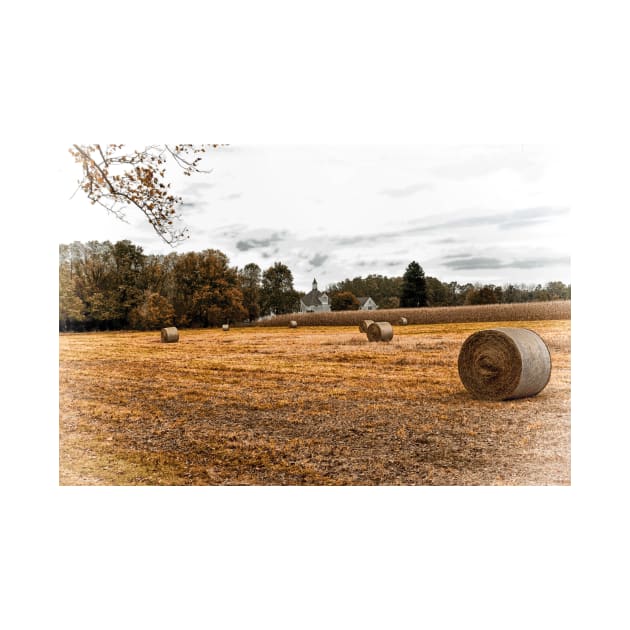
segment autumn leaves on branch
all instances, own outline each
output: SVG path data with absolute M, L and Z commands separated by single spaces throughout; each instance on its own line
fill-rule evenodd
M 215 144 L 195 145 L 191 144 L 163 145 L 149 145 L 140 150 L 130 150 L 121 144 L 102 145 L 98 144 L 84 145 L 74 144 L 69 150 L 75 160 L 82 168 L 82 178 L 79 182 L 79 187 L 93 204 L 98 204 L 121 220 L 126 220 L 126 211 L 131 205 L 141 211 L 159 236 L 169 245 L 174 246 L 189 237 L 187 227 L 176 227 L 181 218 L 182 198 L 171 192 L 171 184 L 167 179 L 166 169 L 170 163 L 181 169 L 184 175 L 190 176 L 194 173 L 210 173 L 199 168 L 203 155 L 208 149 L 226 145 Z

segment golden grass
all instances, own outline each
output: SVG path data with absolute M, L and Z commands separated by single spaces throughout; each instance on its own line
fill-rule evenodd
M 388 484 L 425 485 L 570 484 L 570 321 L 558 321 L 497 322 L 491 325 L 522 325 L 539 333 L 551 349 L 553 367 L 550 384 L 537 397 L 505 402 L 480 402 L 469 397 L 457 375 L 457 355 L 466 336 L 490 325 L 477 323 L 398 326 L 390 344 L 371 344 L 355 327 L 233 328 L 228 336 L 219 329 L 181 330 L 178 344 L 162 344 L 158 333 L 132 332 L 60 335 L 60 484 L 65 485 L 259 485 L 365 485 Z

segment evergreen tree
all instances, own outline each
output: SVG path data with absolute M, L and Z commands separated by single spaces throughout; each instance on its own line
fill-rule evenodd
M 400 306 L 404 308 L 409 307 L 420 307 L 427 306 L 427 294 L 426 281 L 423 269 L 416 261 L 412 261 L 408 266 L 403 276 L 400 298 Z

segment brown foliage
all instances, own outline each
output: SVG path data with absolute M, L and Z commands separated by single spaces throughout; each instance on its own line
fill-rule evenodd
M 74 144 L 69 150 L 75 161 L 81 165 L 83 174 L 78 186 L 93 204 L 98 204 L 117 217 L 123 219 L 127 207 L 132 206 L 141 211 L 159 236 L 168 244 L 174 245 L 188 237 L 187 228 L 179 229 L 175 226 L 183 200 L 170 192 L 171 185 L 166 178 L 166 169 L 169 161 L 177 165 L 186 176 L 203 172 L 198 166 L 207 147 L 220 145 L 199 145 L 187 144 L 146 146 L 141 150 L 131 150 L 120 144 L 100 144 L 82 145 Z

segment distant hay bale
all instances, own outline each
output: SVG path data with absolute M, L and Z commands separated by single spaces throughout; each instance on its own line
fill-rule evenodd
M 367 330 L 369 326 L 373 323 L 374 323 L 373 320 L 364 320 L 360 323 L 359 328 L 360 332 L 365 333 L 367 333 Z
M 407 318 L 403 317 L 400 317 L 398 321 L 399 325 L 407 325 L 408 323 L 408 322 Z
M 372 322 L 367 329 L 367 336 L 369 341 L 378 341 L 389 342 L 393 337 L 393 330 L 392 325 L 388 322 Z
M 292 319 L 289 323 L 289 327 L 292 328 L 297 328 L 297 321 L 293 320 Z
M 549 381 L 551 373 L 551 358 L 549 350 L 544 341 L 534 332 L 525 328 L 509 328 L 505 327 L 479 331 L 468 337 L 463 344 L 458 357 L 458 369 L 461 381 L 467 390 L 476 398 L 484 400 L 505 400 L 533 396 L 542 391 Z
M 224 331 L 228 331 L 229 329 L 229 324 L 223 324 L 222 326 L 222 330 Z
M 177 342 L 179 338 L 179 334 L 176 327 L 169 327 L 161 329 L 161 341 L 164 343 L 170 343 Z

